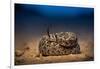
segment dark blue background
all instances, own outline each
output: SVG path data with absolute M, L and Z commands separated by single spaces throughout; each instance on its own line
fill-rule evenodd
M 89 36 L 90 38 L 93 37 L 94 29 L 94 9 L 92 8 L 75 7 L 56 6 L 44 5 L 39 5 L 23 4 L 15 4 L 15 32 L 16 38 L 18 35 L 18 37 L 22 35 L 22 36 L 29 37 L 27 36 L 31 37 L 35 36 L 36 37 L 40 37 L 41 35 L 46 33 L 46 30 L 49 25 L 50 27 L 50 31 L 51 33 L 60 32 L 65 32 L 69 31 L 74 32 L 78 34 L 80 34 L 80 38 L 82 36 Z

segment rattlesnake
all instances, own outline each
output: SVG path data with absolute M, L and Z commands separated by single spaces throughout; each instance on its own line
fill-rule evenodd
M 39 45 L 39 51 L 41 55 L 46 56 L 50 56 L 65 55 L 72 54 L 76 54 L 80 53 L 80 47 L 78 43 L 78 39 L 75 33 L 71 32 L 62 32 L 58 33 L 53 34 L 55 33 L 52 34 L 49 34 L 49 36 L 47 35 L 43 35 L 40 40 Z

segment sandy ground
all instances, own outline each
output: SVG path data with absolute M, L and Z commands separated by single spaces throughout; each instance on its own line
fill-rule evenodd
M 32 64 L 36 64 L 51 63 L 64 62 L 68 62 L 83 61 L 90 61 L 94 60 L 94 53 L 93 48 L 94 50 L 94 46 L 93 42 L 89 41 L 90 40 L 82 41 L 82 40 L 79 42 L 81 50 L 81 54 L 72 54 L 68 55 L 56 56 L 49 56 L 43 57 L 45 56 L 40 57 L 39 55 L 38 48 L 38 40 L 32 40 L 24 44 L 24 48 L 23 49 L 21 48 L 22 49 L 17 49 L 16 47 L 16 50 L 20 53 L 22 53 L 22 55 L 15 57 L 15 65 L 21 65 Z

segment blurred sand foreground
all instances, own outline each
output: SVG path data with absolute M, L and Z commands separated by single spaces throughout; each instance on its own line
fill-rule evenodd
M 40 57 L 39 55 L 38 46 L 38 42 L 40 41 L 36 40 L 32 40 L 24 44 L 23 48 L 19 49 L 16 48 L 15 51 L 16 49 L 15 63 L 15 65 L 22 65 L 31 64 L 35 64 L 50 63 L 64 62 L 68 62 L 83 61 L 90 61 L 94 60 L 94 46 L 93 42 L 88 40 L 82 41 L 83 40 L 79 41 L 79 42 L 81 50 L 81 54 L 72 54 L 68 55 L 56 56 L 44 56 Z

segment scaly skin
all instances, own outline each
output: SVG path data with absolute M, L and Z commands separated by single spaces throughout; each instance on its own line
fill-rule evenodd
M 59 32 L 61 33 L 51 34 L 49 35 L 51 36 L 45 35 L 43 36 L 40 41 L 39 46 L 39 50 L 41 55 L 46 56 L 50 56 L 65 55 L 72 54 L 76 54 L 80 53 L 80 47 L 78 43 L 76 34 L 72 32 Z

